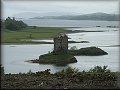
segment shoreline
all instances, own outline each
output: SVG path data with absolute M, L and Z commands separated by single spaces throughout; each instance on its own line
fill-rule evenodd
M 37 42 L 31 41 L 29 42 L 23 42 L 11 43 L 1 43 L 1 45 L 12 45 L 10 44 L 15 45 L 19 45 L 32 44 L 54 44 L 54 42 L 49 42 L 43 41 Z M 68 41 L 68 43 L 91 43 L 88 41 L 78 41 L 80 42 L 76 41 Z M 37 39 L 40 40 L 45 40 L 43 39 Z M 50 40 L 52 39 L 47 39 Z
M 54 36 L 50 36 L 48 35 L 48 37 L 44 37 L 42 36 L 42 37 L 37 37 L 37 38 L 34 38 L 34 37 L 33 38 L 28 38 L 28 37 L 26 37 L 22 39 L 20 37 L 19 39 L 18 38 L 15 38 L 16 40 L 15 41 L 12 41 L 10 40 L 10 41 L 3 41 L 3 42 L 1 42 L 2 44 L 4 43 L 6 46 L 7 44 L 16 44 L 16 45 L 19 45 L 19 44 L 54 44 L 50 42 L 44 42 L 44 41 L 43 42 L 41 41 L 41 42 L 34 42 L 34 41 L 30 41 L 30 40 L 45 40 L 46 38 L 47 40 L 52 40 Z M 67 30 L 64 27 L 58 28 L 58 27 L 56 28 L 56 27 L 50 27 L 50 29 L 56 29 L 57 30 L 58 29 L 59 30 L 59 32 L 56 32 L 59 33 L 60 32 L 60 30 L 63 30 L 62 32 L 66 33 L 67 34 L 83 33 L 83 32 L 105 32 L 105 31 L 100 31 L 99 29 L 98 31 L 92 31 L 92 30 L 91 31 L 86 31 L 86 30 Z M 49 27 L 37 27 L 38 29 L 43 29 L 44 30 L 44 29 L 47 29 L 47 31 L 49 33 L 49 30 L 48 29 Z M 29 26 L 28 29 L 32 29 L 32 26 Z M 52 34 L 54 31 L 52 30 Z M 76 43 L 76 41 L 73 42 Z M 33 30 L 35 30 L 34 28 Z M 18 39 L 18 41 L 16 41 Z M 40 32 L 43 33 L 43 32 Z M 59 29 L 61 29 L 59 30 Z M 26 30 L 25 31 L 26 32 Z M 33 34 L 33 35 L 35 35 Z M 78 43 L 80 43 L 78 42 Z M 70 27 L 69 28 L 70 28 Z M 20 32 L 21 32 L 21 31 Z M 3 33 L 4 33 L 4 32 Z M 36 33 L 36 32 L 35 32 Z M 45 32 L 46 33 L 46 32 Z M 29 35 L 29 34 L 28 35 Z M 81 42 L 80 42 L 81 43 Z

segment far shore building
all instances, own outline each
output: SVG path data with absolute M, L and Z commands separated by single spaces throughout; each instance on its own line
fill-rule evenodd
M 67 52 L 68 50 L 68 36 L 64 33 L 61 33 L 57 34 L 54 38 L 54 52 L 58 52 L 62 50 L 63 51 Z

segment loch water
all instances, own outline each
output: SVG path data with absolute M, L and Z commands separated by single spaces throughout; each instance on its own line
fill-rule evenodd
M 119 71 L 119 62 L 120 64 L 119 57 L 119 29 L 117 28 L 113 28 L 105 27 L 105 24 L 108 25 L 108 24 L 111 25 L 111 23 L 106 24 L 104 22 L 100 25 L 104 24 L 103 25 L 102 27 L 95 27 L 93 23 L 92 22 L 90 27 L 84 27 L 80 28 L 75 26 L 74 28 L 72 27 L 65 27 L 66 30 L 84 30 L 88 31 L 91 30 L 100 31 L 100 30 L 104 32 L 87 32 L 77 33 L 67 34 L 71 41 L 89 41 L 89 43 L 73 43 L 69 44 L 69 48 L 73 47 L 71 46 L 75 46 L 79 49 L 80 48 L 94 46 L 98 47 L 102 49 L 107 52 L 108 52 L 108 55 L 96 56 L 75 56 L 78 62 L 76 63 L 72 63 L 65 66 L 58 66 L 50 64 L 38 64 L 25 62 L 25 61 L 34 59 L 38 59 L 40 55 L 47 53 L 50 51 L 52 51 L 54 46 L 53 44 L 31 44 L 17 45 L 13 44 L 5 45 L 1 45 L 2 49 L 1 57 L 3 66 L 4 66 L 5 72 L 6 73 L 18 73 L 20 72 L 25 73 L 29 71 L 30 70 L 33 72 L 42 71 L 47 69 L 51 69 L 51 72 L 54 73 L 66 68 L 70 66 L 70 67 L 77 68 L 81 71 L 84 70 L 86 71 L 93 67 L 99 65 L 99 66 L 103 66 L 105 65 L 109 67 L 107 68 L 114 72 L 117 71 Z M 45 41 L 53 42 L 53 40 L 42 40 Z M 117 24 L 113 21 L 112 23 L 113 26 Z M 33 25 L 32 23 L 36 24 L 36 23 L 33 22 L 30 24 L 28 23 L 30 25 Z M 97 24 L 95 25 L 99 25 L 101 24 Z M 38 25 L 40 24 L 39 22 Z

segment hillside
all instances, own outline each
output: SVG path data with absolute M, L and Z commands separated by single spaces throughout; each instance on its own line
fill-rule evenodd
M 68 15 L 54 16 L 48 16 L 38 17 L 40 16 L 31 18 L 29 19 L 58 19 L 71 20 L 98 20 L 111 21 L 118 21 L 119 19 L 119 15 L 115 14 L 111 14 L 101 13 L 94 13 L 90 14 L 78 15 Z

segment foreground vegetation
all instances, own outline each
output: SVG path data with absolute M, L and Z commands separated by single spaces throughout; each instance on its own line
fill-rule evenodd
M 44 70 L 46 71 L 41 71 L 34 73 L 30 71 L 28 73 L 10 74 L 6 74 L 2 75 L 1 80 L 1 88 L 4 89 L 118 89 L 117 82 L 117 75 L 119 75 L 120 73 L 118 72 L 112 72 L 105 66 L 103 67 L 99 66 L 94 67 L 96 68 L 91 69 L 88 71 L 87 72 L 85 71 L 80 72 L 78 69 L 69 67 L 66 69 L 64 69 L 59 72 L 54 73 L 50 73 L 50 69 Z

